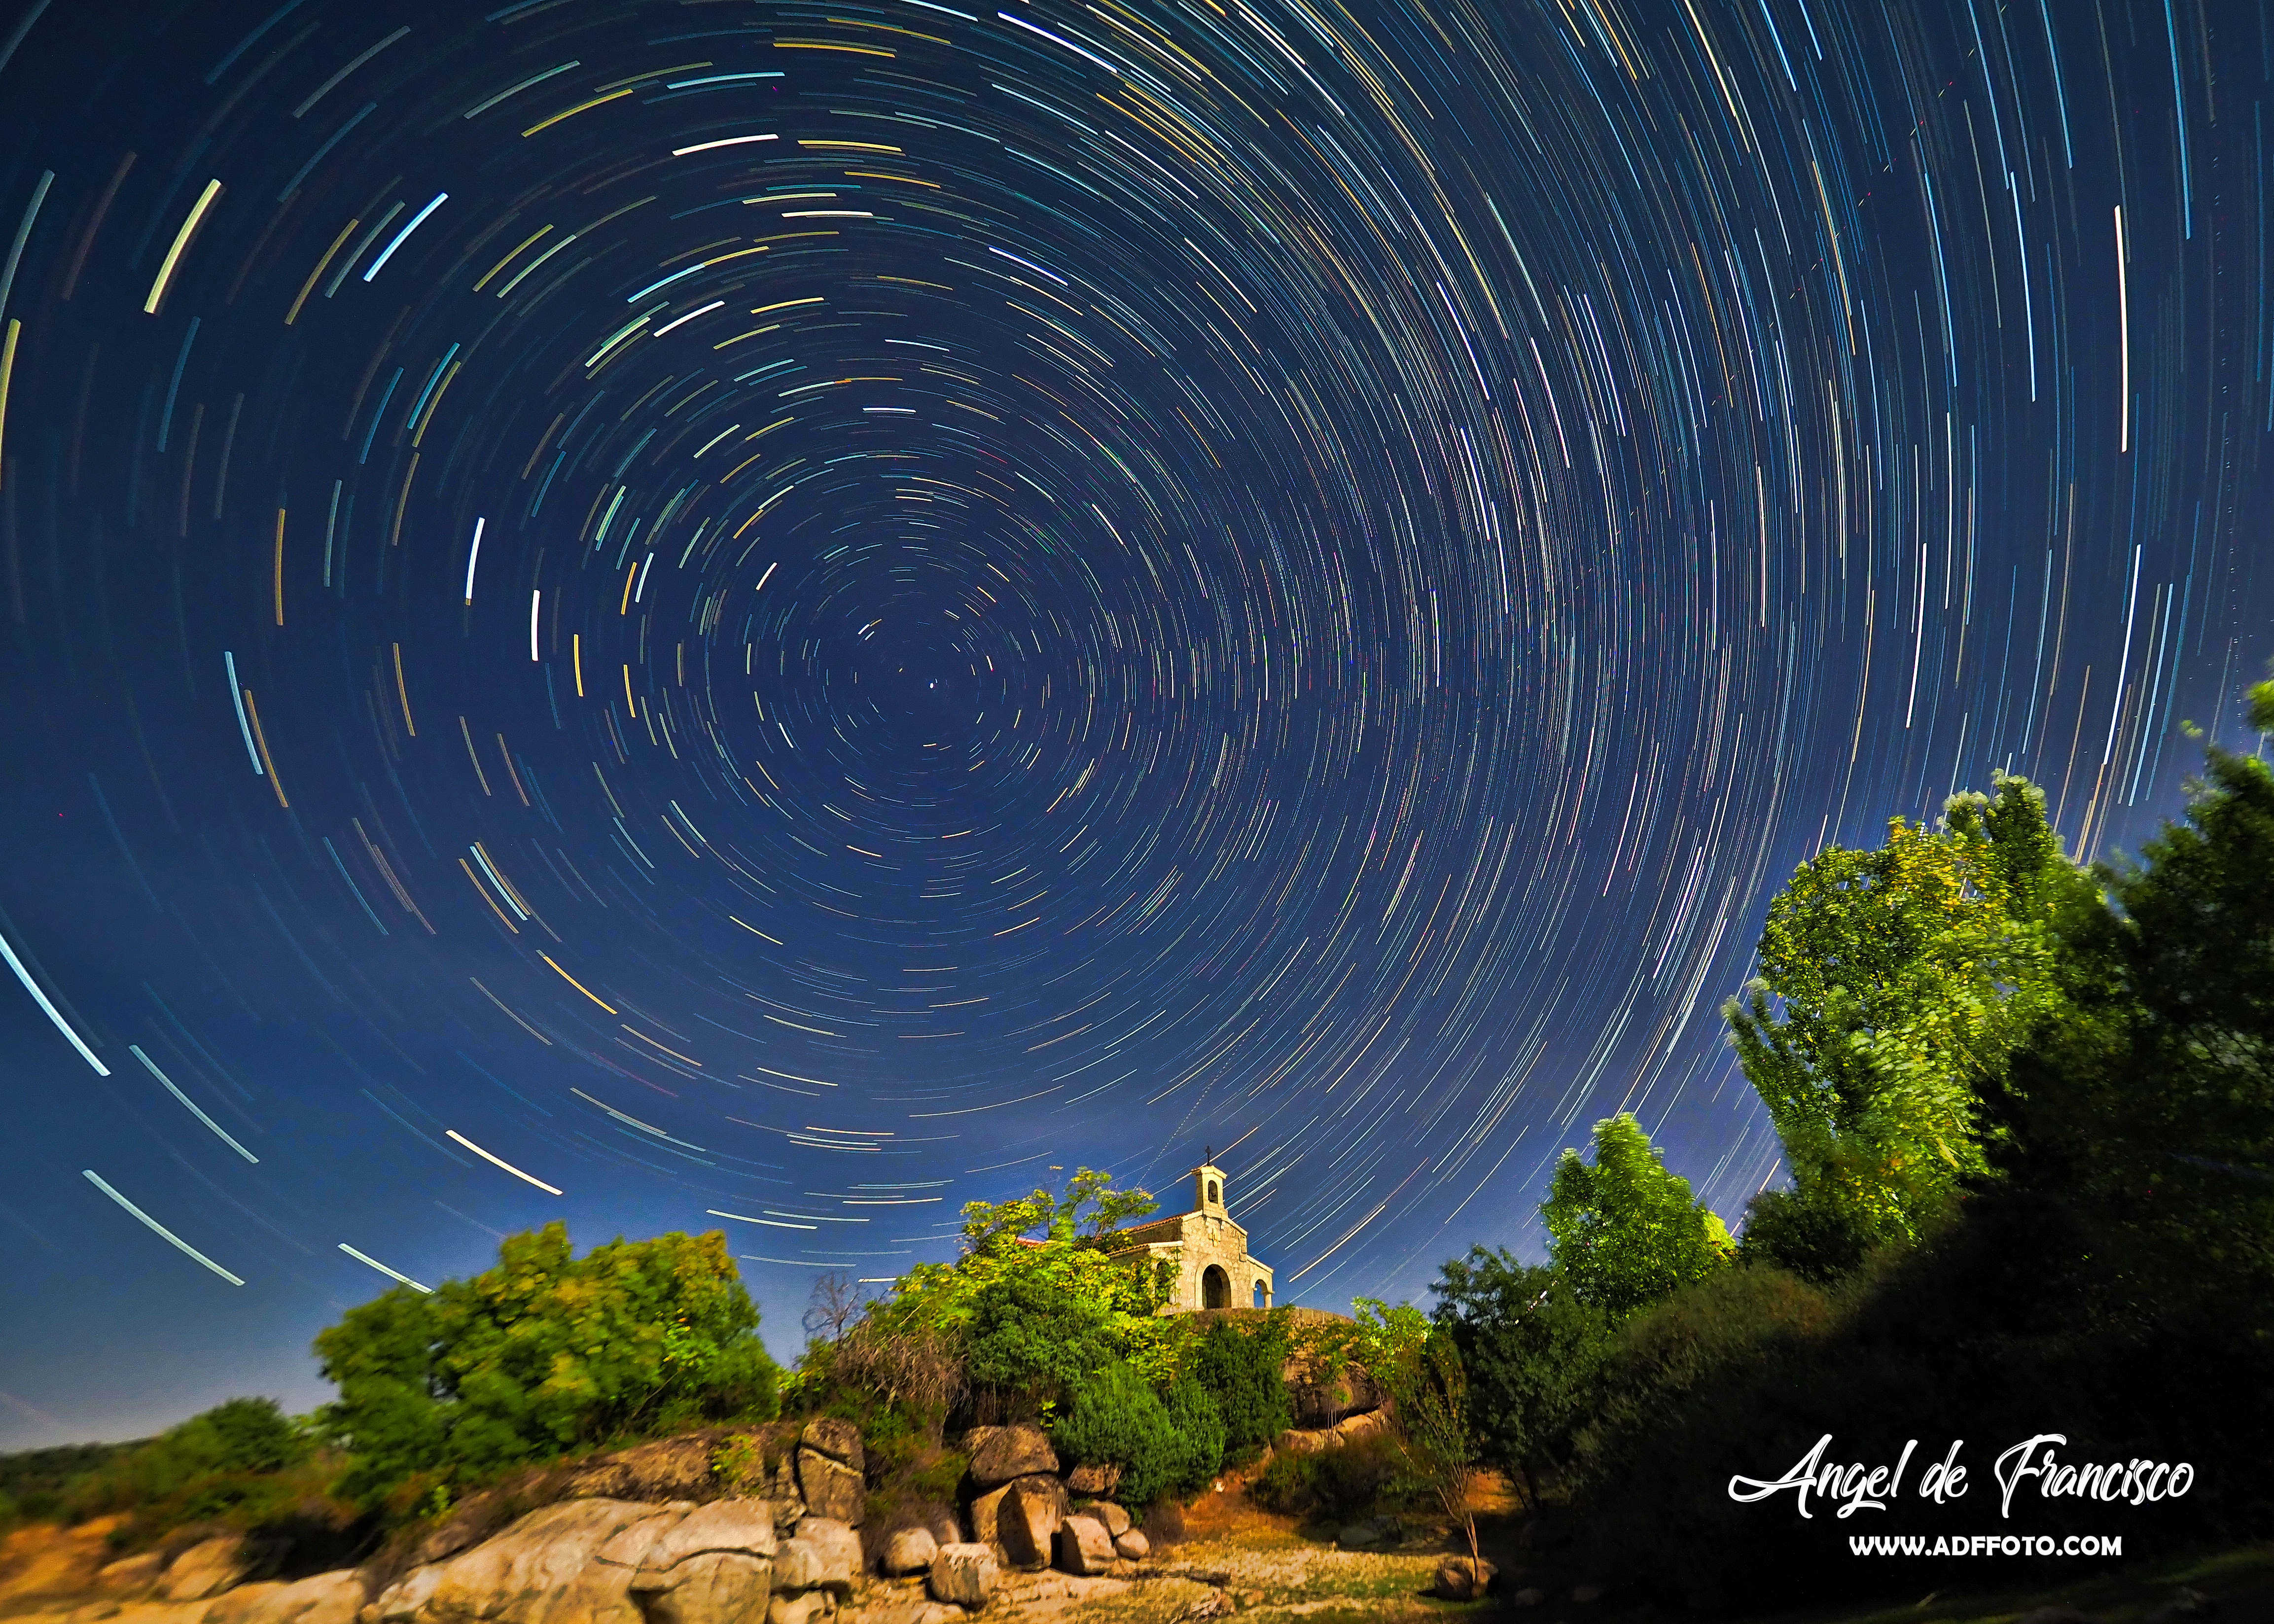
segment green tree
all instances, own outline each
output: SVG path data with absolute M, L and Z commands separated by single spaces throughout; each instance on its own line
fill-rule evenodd
M 2262 761 L 2211 748 L 2203 780 L 2191 786 L 2184 819 L 2142 843 L 2138 861 L 2097 870 L 2112 906 L 2073 909 L 2059 921 L 2059 945 L 2071 969 L 2072 1006 L 2037 1026 L 2014 1073 L 2015 1154 L 2004 1159 L 2018 1177 L 2036 1187 L 2087 1199 L 2134 1229 L 2180 1244 L 2189 1259 L 2226 1277 L 2274 1278 L 2274 775 Z M 2274 681 L 2252 689 L 2251 725 L 2274 729 Z
M 1732 1244 L 1720 1219 L 1692 1198 L 1689 1182 L 1664 1168 L 1662 1157 L 1630 1112 L 1596 1123 L 1593 1135 L 1595 1160 L 1592 1165 L 1567 1148 L 1554 1174 L 1549 1198 L 1540 1208 L 1550 1236 L 1551 1258 L 1581 1300 L 1616 1319 L 1623 1317 L 1719 1268 L 1728 1260 Z
M 2052 944 L 2055 917 L 2092 898 L 2092 883 L 2063 856 L 2058 835 L 2046 823 L 2043 793 L 2025 779 L 1997 774 L 1992 795 L 1953 795 L 1937 829 L 1891 820 L 1887 842 L 1875 852 L 1832 847 L 1803 864 L 1772 904 L 1759 946 L 1761 978 L 1724 1008 L 1746 1073 L 1767 1106 L 1803 1199 L 1842 1209 L 1846 1223 L 1873 1240 L 1912 1240 L 1947 1205 L 1962 1181 L 1987 1173 L 1984 1097 L 2002 1088 L 2011 1056 L 2027 1034 L 2067 996 Z
M 323 1372 L 341 1394 L 318 1417 L 324 1432 L 352 1456 L 343 1489 L 366 1507 L 401 1509 L 439 1488 L 446 1493 L 507 1467 L 620 1437 L 658 1433 L 712 1419 L 770 1417 L 775 1411 L 777 1372 L 755 1334 L 759 1315 L 741 1283 L 722 1234 L 666 1234 L 644 1242 L 613 1241 L 576 1259 L 563 1223 L 508 1237 L 494 1268 L 424 1294 L 403 1286 L 351 1312 L 315 1341 Z
M 1562 1274 L 1552 1267 L 1524 1265 L 1504 1248 L 1490 1251 L 1476 1245 L 1465 1258 L 1447 1260 L 1434 1285 L 1435 1325 L 1450 1336 L 1466 1374 L 1469 1423 L 1480 1460 L 1520 1481 L 1534 1507 L 1540 1504 L 1541 1473 L 1562 1471 L 1570 1461 L 1578 1434 L 1594 1413 L 1599 1378 L 1611 1340 L 1611 1320 L 1601 1310 L 1581 1299 Z
M 1226 1451 L 1239 1451 L 1268 1443 L 1291 1424 L 1291 1408 L 1284 1376 L 1289 1343 L 1283 1320 L 1275 1313 L 1257 1330 L 1246 1330 L 1224 1320 L 1215 1321 L 1186 1356 L 1185 1371 L 1215 1399 L 1225 1426 Z

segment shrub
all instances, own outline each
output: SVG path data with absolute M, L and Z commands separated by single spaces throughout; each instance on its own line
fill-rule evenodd
M 1076 1463 L 1119 1465 L 1123 1470 L 1118 1493 L 1129 1505 L 1146 1506 L 1173 1490 L 1184 1475 L 1185 1448 L 1172 1431 L 1170 1413 L 1154 1390 L 1127 1365 L 1115 1361 L 1077 1390 L 1071 1411 L 1050 1430 L 1053 1444 L 1065 1457 Z
M 1447 1261 L 1431 1289 L 1437 1297 L 1436 1322 L 1450 1333 L 1469 1380 L 1469 1425 L 1479 1460 L 1520 1478 L 1536 1505 L 1541 1473 L 1563 1469 L 1579 1432 L 1593 1415 L 1599 1375 L 1612 1333 L 1606 1313 L 1580 1299 L 1560 1270 L 1521 1265 L 1504 1247 L 1490 1252 L 1480 1245 L 1465 1259 Z
M 1261 1331 L 1245 1332 L 1226 1320 L 1216 1321 L 1188 1352 L 1184 1364 L 1185 1373 L 1214 1397 L 1223 1421 L 1227 1452 L 1244 1451 L 1270 1441 L 1291 1424 L 1291 1408 L 1283 1373 L 1289 1349 L 1284 1328 L 1274 1318 Z
M 424 1295 L 402 1286 L 350 1312 L 315 1342 L 324 1374 L 339 1386 L 340 1399 L 320 1412 L 320 1425 L 353 1456 L 342 1489 L 365 1507 L 411 1515 L 507 1468 L 616 1438 L 660 1434 L 709 1420 L 769 1417 L 775 1412 L 777 1371 L 755 1334 L 758 1315 L 740 1282 L 722 1235 L 667 1234 L 645 1242 L 614 1241 L 575 1259 L 563 1223 L 507 1238 L 494 1269 Z
M 1180 1452 L 1174 1487 L 1186 1497 L 1200 1492 L 1221 1469 L 1225 1451 L 1226 1432 L 1223 1416 L 1213 1395 L 1189 1376 L 1172 1382 L 1163 1396 L 1163 1405 Z
M 1781 1269 L 1819 1285 L 1830 1285 L 1856 1272 L 1879 1240 L 1860 1208 L 1840 1199 L 1828 1186 L 1819 1184 L 1804 1189 L 1762 1191 L 1748 1206 L 1738 1248 L 1739 1259 Z
M 1383 1434 L 1369 1432 L 1338 1447 L 1306 1454 L 1279 1453 L 1248 1488 L 1249 1498 L 1268 1510 L 1320 1522 L 1349 1522 L 1402 1508 L 1409 1503 L 1412 1477 L 1407 1462 L 1396 1443 Z

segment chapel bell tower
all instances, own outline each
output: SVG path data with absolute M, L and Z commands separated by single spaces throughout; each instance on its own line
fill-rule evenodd
M 1204 1215 L 1218 1218 L 1228 1217 L 1224 1193 L 1224 1171 L 1210 1161 L 1205 1160 L 1195 1170 L 1195 1207 Z

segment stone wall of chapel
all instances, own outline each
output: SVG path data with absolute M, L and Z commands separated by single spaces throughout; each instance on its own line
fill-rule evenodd
M 1203 1277 L 1210 1264 L 1224 1267 L 1229 1283 L 1229 1306 L 1250 1306 L 1254 1274 L 1248 1259 L 1245 1237 L 1238 1228 L 1225 1221 L 1192 1214 L 1185 1221 L 1178 1293 L 1180 1305 L 1193 1310 L 1205 1305 Z

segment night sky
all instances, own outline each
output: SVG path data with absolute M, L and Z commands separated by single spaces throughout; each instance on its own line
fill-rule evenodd
M 1865 844 L 2006 766 L 2041 781 L 2073 852 L 2136 846 L 2202 761 L 2182 722 L 2248 751 L 2237 700 L 2274 653 L 2267 121 L 2274 14 L 2197 0 L 524 0 L 496 11 L 394 0 L 0 5 L 0 941 L 2 1447 L 144 1433 L 237 1393 L 318 1402 L 311 1335 L 389 1283 L 476 1272 L 505 1232 L 564 1217 L 576 1242 L 723 1227 L 782 1356 L 819 1272 L 880 1280 L 952 1252 L 958 1208 L 1102 1165 L 1182 1208 L 1207 1147 L 1286 1304 L 1421 1297 L 1440 1260 L 1481 1239 L 1534 1255 L 1549 1162 L 1623 1107 L 1728 1218 L 1781 1169 L 1721 1027 L 1774 889 L 1825 842 Z

